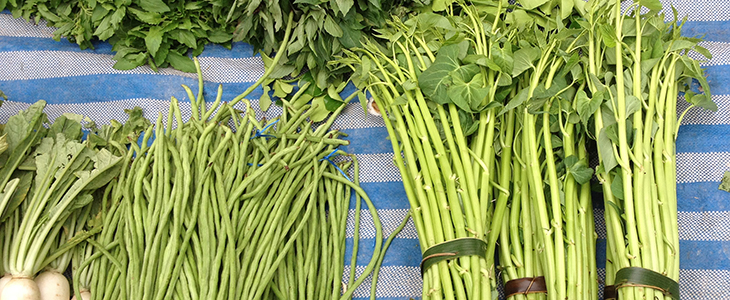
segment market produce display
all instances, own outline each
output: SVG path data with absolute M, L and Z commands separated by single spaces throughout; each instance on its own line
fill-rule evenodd
M 712 75 L 721 74 L 724 55 L 721 15 L 713 15 L 711 27 L 701 21 L 703 11 L 656 1 L 545 1 L 539 0 L 373 4 L 345 1 L 312 2 L 230 3 L 192 8 L 216 14 L 216 19 L 251 21 L 233 35 L 253 45 L 223 42 L 229 50 L 210 44 L 200 53 L 200 94 L 174 92 L 166 86 L 195 84 L 152 53 L 157 40 L 136 35 L 146 43 L 134 50 L 149 66 L 119 72 L 119 47 L 92 41 L 93 51 L 47 41 L 55 29 L 34 27 L 5 14 L 8 50 L 0 54 L 20 64 L 0 66 L 11 71 L 0 87 L 9 97 L 2 107 L 31 121 L 43 103 L 27 105 L 46 98 L 48 115 L 57 120 L 33 132 L 51 146 L 77 143 L 95 151 L 68 155 L 58 178 L 39 182 L 50 186 L 48 197 L 40 196 L 31 171 L 46 171 L 21 158 L 9 176 L 2 199 L 14 213 L 3 230 L 3 267 L 13 278 L 9 287 L 42 285 L 71 264 L 76 292 L 105 291 L 89 297 L 184 298 L 301 298 L 548 299 L 638 298 L 699 299 L 723 295 L 722 290 L 702 288 L 730 269 L 723 257 L 722 234 L 705 234 L 700 228 L 722 228 L 725 193 L 717 189 L 724 169 L 721 133 L 727 121 L 723 85 Z M 16 15 L 44 19 L 45 7 L 12 3 Z M 127 117 L 103 104 L 113 98 L 126 108 L 142 105 Z M 54 62 L 55 69 L 33 63 L 32 54 Z M 84 188 L 84 173 L 104 177 Z M 172 46 L 178 54 L 192 71 L 184 47 Z M 90 11 L 63 5 L 62 9 L 82 16 Z M 203 155 L 193 140 L 211 141 Z M 54 85 L 65 87 L 63 93 L 40 93 Z M 125 140 L 109 134 L 125 126 Z M 69 171 L 79 155 L 84 169 Z M 696 37 L 708 27 L 710 43 Z M 148 35 L 159 23 L 139 26 Z M 247 57 L 262 48 L 260 63 Z M 343 42 L 361 29 L 356 44 Z M 113 3 L 136 9 L 147 3 Z M 710 255 L 719 259 L 711 265 L 701 262 Z M 228 85 L 214 94 L 213 82 Z M 98 129 L 91 120 L 112 126 Z M 17 93 L 33 99 L 15 101 Z M 270 246 L 250 251 L 245 246 Z M 349 142 L 336 138 L 341 132 Z

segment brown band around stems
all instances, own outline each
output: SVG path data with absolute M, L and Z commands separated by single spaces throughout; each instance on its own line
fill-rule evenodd
M 533 293 L 547 293 L 547 289 L 545 280 L 543 276 L 537 277 L 529 277 L 514 279 L 507 282 L 504 286 L 504 291 L 507 298 L 520 294 L 525 295 Z

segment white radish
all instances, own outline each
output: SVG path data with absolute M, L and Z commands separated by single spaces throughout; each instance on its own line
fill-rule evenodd
M 7 283 L 11 280 L 12 276 L 8 273 L 9 274 L 5 274 L 1 279 L 0 277 L 0 295 L 1 295 L 4 288 Z
M 89 300 L 91 299 L 91 295 L 90 291 L 86 289 L 82 289 L 80 292 L 81 300 Z M 75 295 L 74 296 L 71 300 L 75 300 L 77 299 Z
M 38 275 L 34 280 L 37 285 L 40 292 L 40 300 L 67 300 L 71 298 L 70 286 L 66 277 L 62 274 L 55 270 L 46 270 Z
M 0 299 L 5 300 L 40 300 L 41 296 L 38 285 L 33 280 L 28 277 L 13 277 L 5 286 L 0 295 Z

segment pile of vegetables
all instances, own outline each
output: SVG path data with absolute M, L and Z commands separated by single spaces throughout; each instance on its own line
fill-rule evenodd
M 347 299 L 371 275 L 375 278 L 390 240 L 384 243 L 381 224 L 374 206 L 358 183 L 358 163 L 354 156 L 339 150 L 338 146 L 348 144 L 341 132 L 328 129 L 344 105 L 322 123 L 314 124 L 311 105 L 298 99 L 306 90 L 280 102 L 285 111 L 274 120 L 258 120 L 246 96 L 251 89 L 230 102 L 222 102 L 220 89 L 212 106 L 203 99 L 202 76 L 196 62 L 201 89 L 196 95 L 186 86 L 193 116 L 184 122 L 178 100 L 173 97 L 166 120 L 161 113 L 154 126 L 144 118 L 139 108 L 127 111 L 131 118 L 124 124 L 117 122 L 97 128 L 92 121 L 73 114 L 62 115 L 49 125 L 43 110 L 46 102 L 40 101 L 11 118 L 2 128 L 8 144 L 1 157 L 0 174 L 4 188 L 0 198 L 2 217 L 2 267 L 6 274 L 0 287 L 1 299 L 69 299 L 69 283 L 63 274 L 72 265 L 74 294 L 77 299 L 191 299 L 266 298 Z M 351 197 L 356 199 L 356 211 L 366 202 L 375 225 L 375 249 L 363 272 L 355 277 L 355 267 L 345 276 L 345 236 Z M 349 260 L 354 267 L 359 260 L 356 245 Z M 359 216 L 357 212 L 355 222 L 355 241 L 359 239 Z M 87 137 L 82 140 L 82 122 L 86 123 Z M 244 104 L 244 111 L 233 107 L 239 102 Z
M 499 267 L 508 298 L 528 296 L 552 299 L 597 299 L 599 291 L 595 257 L 595 238 L 591 180 L 595 174 L 605 202 L 608 237 L 606 296 L 619 289 L 623 300 L 678 296 L 678 255 L 674 142 L 677 130 L 676 99 L 680 92 L 695 106 L 713 110 L 709 89 L 698 61 L 686 56 L 691 49 L 710 57 L 707 50 L 697 45 L 698 39 L 680 37 L 681 24 L 664 24 L 659 1 L 637 1 L 625 11 L 617 1 L 598 0 L 585 2 L 557 1 L 478 2 L 450 6 L 445 14 L 419 13 L 405 20 L 394 17 L 379 33 L 379 41 L 363 42 L 363 47 L 349 48 L 336 64 L 353 72 L 352 82 L 370 93 L 385 122 L 396 155 L 394 159 L 401 172 L 423 252 L 424 299 L 490 299 L 496 291 L 495 247 L 499 247 Z M 598 167 L 591 169 L 588 148 L 597 149 Z M 697 80 L 705 93 L 692 92 L 692 80 Z
M 70 259 L 68 251 L 98 230 L 90 231 L 81 230 L 87 220 L 88 210 L 96 195 L 95 191 L 104 186 L 119 174 L 121 158 L 105 148 L 82 140 L 81 116 L 70 114 L 60 116 L 49 127 L 47 118 L 43 111 L 46 102 L 38 101 L 27 109 L 12 117 L 1 128 L 7 144 L 6 150 L 0 155 L 0 183 L 4 188 L 0 210 L 2 214 L 2 266 L 5 275 L 0 286 L 0 298 L 5 299 L 35 299 L 55 294 L 66 295 L 60 298 L 68 298 L 68 280 L 60 273 L 65 271 Z M 65 291 L 55 291 L 56 286 L 65 286 Z
M 262 50 L 266 74 L 244 93 L 225 104 L 219 96 L 208 109 L 201 90 L 196 97 L 186 86 L 193 117 L 184 122 L 177 99 L 173 99 L 166 119 L 161 114 L 154 126 L 139 120 L 92 130 L 86 145 L 80 143 L 80 123 L 65 117 L 45 131 L 39 107 L 21 113 L 13 125 L 25 138 L 8 137 L 8 153 L 0 171 L 3 250 L 3 269 L 23 283 L 44 268 L 58 272 L 72 262 L 76 297 L 161 299 L 292 298 L 313 299 L 348 298 L 370 273 L 377 283 L 377 268 L 387 247 L 374 207 L 357 183 L 358 161 L 337 149 L 343 133 L 328 130 L 335 117 L 358 94 L 365 107 L 366 92 L 386 125 L 422 249 L 423 299 L 494 299 L 500 278 L 510 299 L 596 299 L 599 295 L 592 192 L 598 192 L 604 202 L 607 238 L 605 297 L 627 299 L 678 299 L 679 248 L 677 220 L 675 139 L 684 111 L 678 115 L 676 99 L 681 96 L 693 106 L 716 111 L 700 62 L 688 56 L 690 50 L 711 58 L 696 38 L 681 37 L 682 22 L 665 23 L 659 0 L 637 0 L 624 9 L 618 0 L 435 1 L 428 3 L 389 1 L 255 1 L 168 3 L 151 1 L 99 3 L 68 2 L 51 8 L 34 1 L 12 7 L 15 15 L 40 16 L 55 24 L 74 23 L 57 31 L 85 45 L 94 37 L 113 39 L 118 69 L 145 64 L 200 72 L 199 66 L 185 55 L 191 47 L 198 55 L 206 41 L 226 43 L 242 40 Z M 369 205 L 376 227 L 375 251 L 363 274 L 356 278 L 353 269 L 343 283 L 344 232 L 350 196 Z M 265 88 L 259 103 L 263 111 L 276 102 L 285 112 L 275 120 L 258 120 L 246 96 L 260 84 Z M 339 94 L 350 81 L 359 90 L 344 100 Z M 107 21 L 104 37 L 88 33 Z M 39 166 L 47 161 L 55 162 L 58 170 Z M 351 158 L 337 163 L 332 158 L 338 154 Z M 141 144 L 133 142 L 144 128 Z M 161 17 L 174 9 L 176 18 Z
M 421 1 L 394 0 L 270 1 L 253 0 L 199 1 L 182 0 L 178 1 L 147 0 L 135 1 L 85 1 L 73 0 L 35 1 L 14 0 L 0 2 L 0 10 L 9 9 L 15 17 L 37 22 L 44 19 L 49 26 L 56 27 L 54 39 L 66 38 L 78 44 L 82 49 L 91 48 L 99 41 L 107 41 L 112 44 L 116 69 L 126 70 L 146 65 L 154 69 L 170 67 L 186 72 L 195 73 L 194 63 L 187 55 L 198 56 L 207 44 L 218 44 L 230 49 L 233 42 L 241 41 L 252 45 L 264 55 L 272 56 L 282 43 L 289 14 L 294 23 L 294 38 L 286 49 L 286 56 L 277 72 L 281 78 L 288 75 L 296 77 L 303 72 L 310 72 L 320 88 L 325 88 L 328 84 L 346 81 L 346 75 L 330 70 L 326 64 L 344 48 L 358 46 L 362 36 L 370 36 L 393 14 L 404 14 L 424 5 Z

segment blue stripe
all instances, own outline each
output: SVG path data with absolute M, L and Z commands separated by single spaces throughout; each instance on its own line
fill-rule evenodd
M 377 209 L 409 209 L 410 207 L 402 182 L 398 181 L 399 182 L 376 182 L 360 183 L 360 185 L 365 191 Z M 354 209 L 355 205 L 354 195 L 351 200 L 350 207 Z M 364 209 L 368 209 L 363 201 L 362 208 Z
M 107 42 L 97 41 L 93 42 L 94 49 L 80 49 L 78 45 L 65 38 L 61 38 L 60 41 L 56 41 L 51 38 L 23 37 L 0 36 L 0 51 L 62 51 L 79 52 L 101 54 L 111 55 L 116 53 L 112 51 L 112 46 Z M 214 44 L 209 44 L 205 46 L 205 50 L 199 57 L 232 58 L 246 58 L 254 56 L 253 47 L 248 44 L 239 42 L 233 44 L 231 50 L 220 45 Z M 255 56 L 259 56 L 256 52 Z
M 197 79 L 178 76 L 173 76 L 154 74 L 103 74 L 101 75 L 89 75 L 69 77 L 27 80 L 0 81 L 0 89 L 13 101 L 32 103 L 40 99 L 46 100 L 50 104 L 88 103 L 139 98 L 146 98 L 168 100 L 173 96 L 182 101 L 189 99 L 180 84 L 186 84 L 197 94 Z M 254 83 L 226 83 L 223 87 L 223 100 L 230 101 Z M 211 102 L 215 100 L 218 84 L 211 82 L 205 82 L 205 99 Z M 262 89 L 259 87 L 246 98 L 257 99 L 262 95 Z M 53 88 L 53 93 L 49 93 L 49 86 L 62 88 Z
M 406 239 L 396 238 L 392 242 L 385 255 L 383 262 L 383 266 L 419 266 L 422 258 L 419 243 L 417 239 Z M 370 261 L 374 251 L 375 239 L 361 239 L 358 246 L 357 261 L 357 266 L 366 266 Z M 350 261 L 352 254 L 353 242 L 354 238 L 346 238 L 345 265 L 350 265 Z M 384 237 L 384 244 L 387 237 Z
M 345 129 L 341 131 L 349 135 L 346 139 L 350 141 L 350 145 L 341 147 L 345 151 L 349 153 L 360 154 L 369 154 L 392 153 L 393 150 L 391 142 L 388 138 L 388 133 L 386 127 L 377 127 L 373 128 Z
M 706 241 L 686 241 L 680 240 L 680 269 L 725 270 L 730 269 L 730 242 Z
M 718 152 L 725 152 L 730 151 L 730 139 L 717 137 L 730 137 L 730 125 L 682 125 L 679 129 L 678 137 L 676 143 L 676 151 L 679 153 L 695 153 Z
M 730 194 L 724 191 L 718 189 L 720 177 L 717 181 L 711 182 L 677 183 L 677 205 L 678 211 L 694 212 L 713 211 L 730 211 Z M 592 194 L 593 204 L 595 209 L 605 209 L 601 192 Z
M 724 270 L 730 269 L 730 242 L 704 241 L 692 241 L 680 240 L 680 269 Z M 605 268 L 605 262 L 606 240 L 598 240 L 596 244 L 597 256 L 597 268 Z
M 93 41 L 94 49 L 80 49 L 78 45 L 69 41 L 64 37 L 60 41 L 56 41 L 51 38 L 23 37 L 0 36 L 0 52 L 19 51 L 67 51 L 100 54 L 104 54 L 108 55 L 112 54 L 111 45 L 105 42 Z
M 718 189 L 720 177 L 717 182 L 681 183 L 677 185 L 678 211 L 696 212 L 711 211 L 730 211 L 730 194 L 724 191 Z
M 705 40 L 719 42 L 730 42 L 730 26 L 730 22 L 726 21 L 692 21 L 685 24 L 682 29 L 682 35 L 687 37 L 704 36 Z
M 726 84 L 728 83 L 727 78 L 730 78 L 730 65 L 719 65 L 717 66 L 710 66 L 705 69 L 705 74 L 707 78 L 711 91 L 713 95 L 721 95 L 730 94 L 730 85 Z

